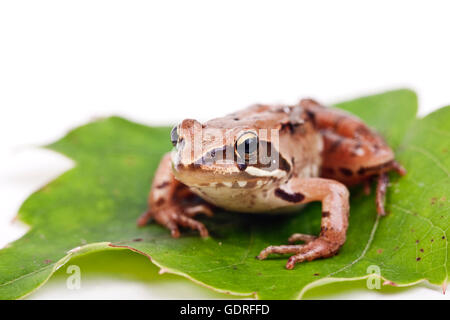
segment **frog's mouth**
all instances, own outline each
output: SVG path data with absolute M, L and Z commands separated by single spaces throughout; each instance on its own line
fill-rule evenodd
M 184 164 L 179 161 L 175 151 L 172 155 L 173 172 L 177 180 L 189 186 L 208 187 L 248 188 L 257 188 L 282 179 L 288 175 L 288 171 L 281 168 L 277 168 L 270 170 L 256 166 L 248 165 L 243 168 L 233 161 L 229 160 L 221 160 L 220 162 L 206 163 L 198 161 L 188 164 Z

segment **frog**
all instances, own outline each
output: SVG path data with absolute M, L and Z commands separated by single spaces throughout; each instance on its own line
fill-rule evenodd
M 289 255 L 286 265 L 286 269 L 293 269 L 297 263 L 335 256 L 344 244 L 349 223 L 350 206 L 349 201 L 351 187 L 361 185 L 366 194 L 370 194 L 372 185 L 376 182 L 375 210 L 380 217 L 386 215 L 385 198 L 391 170 L 402 176 L 407 172 L 395 159 L 394 153 L 382 136 L 356 116 L 337 108 L 327 107 L 312 99 L 307 98 L 291 105 L 256 104 L 237 112 L 202 123 L 194 119 L 185 119 L 171 131 L 170 136 L 174 149 L 163 156 L 154 176 L 148 198 L 148 209 L 138 219 L 138 226 L 144 226 L 151 220 L 169 229 L 172 237 L 180 237 L 180 227 L 198 231 L 201 237 L 209 237 L 209 231 L 203 223 L 195 219 L 199 213 L 211 217 L 216 208 L 245 213 L 281 214 L 287 212 L 300 212 L 302 207 L 311 202 L 321 202 L 321 226 L 319 235 L 296 233 L 287 238 L 287 244 L 269 246 L 263 249 L 256 258 L 263 260 L 274 254 Z

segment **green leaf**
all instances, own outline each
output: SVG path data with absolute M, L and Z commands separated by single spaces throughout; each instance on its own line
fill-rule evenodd
M 299 264 L 294 270 L 285 270 L 286 257 L 275 257 L 262 262 L 254 258 L 267 245 L 284 244 L 290 234 L 296 232 L 317 234 L 320 228 L 320 204 L 312 204 L 297 214 L 276 216 L 252 215 L 224 212 L 217 212 L 214 218 L 203 219 L 211 234 L 210 238 L 202 239 L 194 232 L 185 232 L 180 239 L 172 239 L 166 229 L 154 224 L 141 228 L 136 228 L 136 219 L 147 207 L 146 201 L 152 177 L 162 155 L 170 149 L 169 128 L 151 128 L 114 117 L 96 121 L 76 129 L 49 147 L 75 160 L 76 166 L 28 198 L 20 209 L 19 218 L 31 226 L 31 230 L 23 237 L 0 251 L 0 298 L 20 298 L 39 287 L 61 266 L 73 257 L 96 251 L 127 248 L 150 257 L 154 263 L 165 271 L 181 275 L 219 291 L 271 299 L 292 299 L 301 297 L 309 288 L 335 281 L 355 280 L 367 277 L 371 266 L 377 266 L 381 272 L 380 277 L 398 285 L 410 285 L 426 279 L 435 284 L 446 282 L 448 270 L 447 260 L 448 250 L 446 230 L 449 223 L 450 107 L 444 108 L 420 120 L 416 120 L 417 98 L 412 91 L 398 90 L 335 105 L 354 113 L 379 130 L 396 150 L 399 161 L 407 168 L 408 174 L 401 178 L 393 175 L 387 198 L 388 216 L 379 219 L 376 214 L 373 196 L 365 197 L 359 189 L 352 190 L 350 225 L 347 241 L 336 257 Z

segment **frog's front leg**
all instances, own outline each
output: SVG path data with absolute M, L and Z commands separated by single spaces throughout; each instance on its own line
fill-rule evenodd
M 198 231 L 202 237 L 208 237 L 208 231 L 202 223 L 193 219 L 194 216 L 201 213 L 211 216 L 212 212 L 210 206 L 204 203 L 200 203 L 192 204 L 190 200 L 197 197 L 189 190 L 189 188 L 175 179 L 172 170 L 170 154 L 168 153 L 163 157 L 155 174 L 148 200 L 149 208 L 138 220 L 138 226 L 144 226 L 151 219 L 164 226 L 170 230 L 172 236 L 176 238 L 180 236 L 179 226 L 186 227 Z
M 295 234 L 290 237 L 290 242 L 299 241 L 305 242 L 304 244 L 294 245 L 269 246 L 260 253 L 258 259 L 264 259 L 269 255 L 274 253 L 279 254 L 295 254 L 288 259 L 286 266 L 287 269 L 293 269 L 296 263 L 304 262 L 305 260 L 310 261 L 320 258 L 330 257 L 336 254 L 345 241 L 348 224 L 349 210 L 349 193 L 347 188 L 342 184 L 336 181 L 322 178 L 311 178 L 307 179 L 292 179 L 286 186 L 279 189 L 275 190 L 275 195 L 284 201 L 293 204 L 307 203 L 314 201 L 322 201 L 322 210 L 321 231 L 319 237 L 301 234 Z

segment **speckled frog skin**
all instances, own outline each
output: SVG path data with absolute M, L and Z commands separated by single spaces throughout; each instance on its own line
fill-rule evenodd
M 334 256 L 345 242 L 349 213 L 349 193 L 347 186 L 364 184 L 366 193 L 370 193 L 370 181 L 377 178 L 376 205 L 378 214 L 384 215 L 384 197 L 388 180 L 387 172 L 394 170 L 403 175 L 405 171 L 394 159 L 394 154 L 381 137 L 369 128 L 359 119 L 342 111 L 325 107 L 310 99 L 305 99 L 292 106 L 255 105 L 222 118 L 213 119 L 203 124 L 188 118 L 172 130 L 171 139 L 175 149 L 164 156 L 155 175 L 149 197 L 149 210 L 139 218 L 138 225 L 145 225 L 151 218 L 171 231 L 173 237 L 180 237 L 179 226 L 198 230 L 202 237 L 209 236 L 206 227 L 193 218 L 200 213 L 211 215 L 213 206 L 240 212 L 257 212 L 278 213 L 296 210 L 309 202 L 318 201 L 322 203 L 321 233 L 317 235 L 293 234 L 289 239 L 290 245 L 271 246 L 261 251 L 258 258 L 264 259 L 271 254 L 292 254 L 285 267 L 292 269 L 296 263 Z M 199 196 L 205 203 L 192 202 L 193 196 Z

